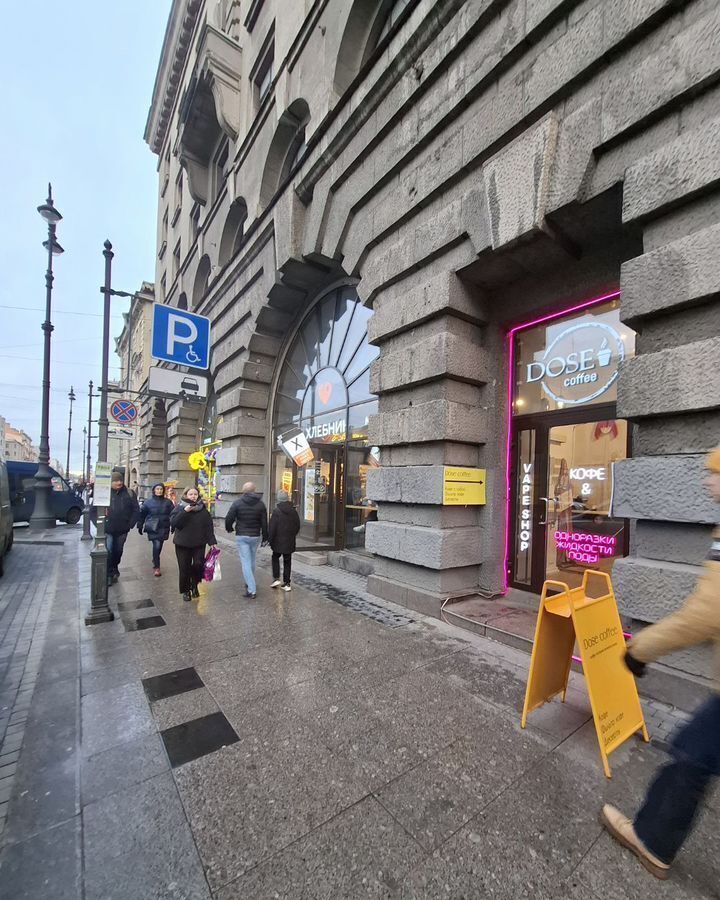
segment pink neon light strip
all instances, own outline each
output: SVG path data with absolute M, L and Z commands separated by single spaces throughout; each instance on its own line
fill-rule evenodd
M 585 309 L 620 296 L 620 290 L 586 301 L 564 310 L 546 315 L 511 328 L 508 333 L 509 365 L 506 424 L 507 431 L 506 448 L 506 511 L 505 534 L 505 549 L 503 569 L 503 595 L 507 594 L 509 587 L 509 575 L 508 571 L 510 552 L 510 541 L 512 528 L 510 520 L 512 480 L 511 465 L 513 392 L 514 378 L 514 336 L 518 332 L 548 321 Z

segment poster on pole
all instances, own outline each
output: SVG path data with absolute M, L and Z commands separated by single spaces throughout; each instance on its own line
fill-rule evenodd
M 98 507 L 106 507 L 110 505 L 111 497 L 111 480 L 113 467 L 111 463 L 97 461 L 95 468 L 95 478 L 92 505 Z

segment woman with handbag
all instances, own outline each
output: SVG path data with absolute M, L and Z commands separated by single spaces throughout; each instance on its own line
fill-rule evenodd
M 138 527 L 139 535 L 145 533 L 152 546 L 152 563 L 155 577 L 161 576 L 160 565 L 160 557 L 164 542 L 168 540 L 170 533 L 170 520 L 174 507 L 172 501 L 165 496 L 165 487 L 163 483 L 157 483 L 153 485 L 151 497 L 144 502 L 140 512 Z
M 212 517 L 200 498 L 197 488 L 188 486 L 171 516 L 170 523 L 173 530 L 179 571 L 179 589 L 183 600 L 188 602 L 193 598 L 199 597 L 198 585 L 203 579 L 206 545 L 214 546 L 217 544 Z

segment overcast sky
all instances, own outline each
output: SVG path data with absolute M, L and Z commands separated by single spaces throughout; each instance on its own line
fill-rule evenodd
M 2 202 L 0 233 L 0 414 L 39 443 L 46 257 L 42 244 L 48 228 L 35 209 L 45 200 L 48 180 L 52 181 L 55 205 L 64 217 L 58 226 L 58 239 L 66 253 L 55 258 L 50 433 L 50 454 L 65 465 L 70 385 L 78 397 L 73 413 L 71 471 L 81 471 L 82 428 L 87 419 L 88 381 L 100 382 L 102 321 L 103 242 L 108 237 L 114 245 L 113 288 L 129 291 L 154 278 L 157 182 L 156 161 L 142 138 L 171 0 L 127 0 L 117 3 L 77 0 L 62 3 L 42 2 L 11 4 L 3 12 L 4 47 L 0 56 L 0 82 L 4 87 L 3 139 L 0 143 L 0 183 Z M 111 334 L 119 334 L 127 301 L 115 300 Z M 119 375 L 119 359 L 112 353 L 110 378 Z

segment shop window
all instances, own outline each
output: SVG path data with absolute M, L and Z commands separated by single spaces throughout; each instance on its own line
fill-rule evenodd
M 259 56 L 251 76 L 251 80 L 254 86 L 255 102 L 256 110 L 260 106 L 269 92 L 273 82 L 274 74 L 274 25 L 273 25 L 260 52 Z
M 379 351 L 368 343 L 367 327 L 371 311 L 361 303 L 354 287 L 345 287 L 328 294 L 310 310 L 289 346 L 280 370 L 273 407 L 274 439 L 273 483 L 276 489 L 289 489 L 302 518 L 301 542 L 307 546 L 364 547 L 365 522 L 377 515 L 377 509 L 367 495 L 367 470 L 379 464 L 379 452 L 370 445 L 368 434 L 369 418 L 377 412 L 377 400 L 369 389 L 369 368 Z

